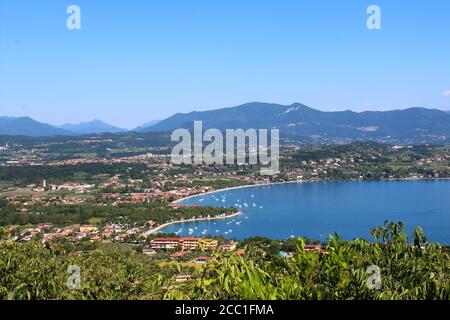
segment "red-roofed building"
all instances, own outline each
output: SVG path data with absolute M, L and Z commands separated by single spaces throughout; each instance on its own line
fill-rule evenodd
M 232 241 L 231 242 L 225 243 L 219 246 L 220 250 L 225 251 L 234 251 L 236 248 L 237 243 Z
M 182 247 L 182 250 L 194 250 L 198 248 L 199 247 L 199 243 L 201 239 L 202 238 L 190 237 L 183 237 L 185 238 L 181 238 L 180 243 Z
M 180 238 L 156 238 L 151 241 L 151 248 L 155 250 L 159 249 L 168 250 L 177 248 L 180 244 Z
M 178 208 L 182 206 L 182 205 L 179 204 L 175 202 L 173 202 L 168 205 L 173 208 Z
M 209 259 L 209 258 L 210 257 L 202 256 L 197 258 L 193 261 L 197 264 L 202 264 L 206 263 Z

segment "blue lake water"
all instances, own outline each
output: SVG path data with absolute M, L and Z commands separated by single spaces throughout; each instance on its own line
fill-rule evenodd
M 370 231 L 372 227 L 382 225 L 385 220 L 403 221 L 409 234 L 417 226 L 421 226 L 429 240 L 450 245 L 450 180 L 395 181 L 345 182 L 318 182 L 279 184 L 227 190 L 198 196 L 184 200 L 180 203 L 230 207 L 234 207 L 245 214 L 228 219 L 174 224 L 162 230 L 168 233 L 175 232 L 183 236 L 189 235 L 194 236 L 222 235 L 228 238 L 242 239 L 253 236 L 264 236 L 275 239 L 284 239 L 294 236 L 305 236 L 311 239 L 325 241 L 330 233 L 337 232 L 343 239 L 351 239 L 361 237 L 371 240 Z

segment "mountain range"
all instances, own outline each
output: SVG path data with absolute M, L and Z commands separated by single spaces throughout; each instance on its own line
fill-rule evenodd
M 29 117 L 0 117 L 0 135 L 19 135 L 37 137 L 65 135 L 78 135 L 102 133 L 116 133 L 128 131 L 127 130 L 115 127 L 108 124 L 97 119 L 89 122 L 82 122 L 78 124 L 64 124 L 60 126 L 55 126 L 48 124 L 39 122 Z
M 352 139 L 379 139 L 383 138 L 400 139 L 421 139 L 435 137 L 440 137 L 444 139 L 450 137 L 450 114 L 436 109 L 416 108 L 411 108 L 403 110 L 354 112 L 350 111 L 322 112 L 299 103 L 284 105 L 254 102 L 234 107 L 201 112 L 178 113 L 146 129 L 145 131 L 170 131 L 176 128 L 186 128 L 191 129 L 194 120 L 202 120 L 204 129 L 215 128 L 223 130 L 227 128 L 241 128 L 245 129 L 252 128 L 279 128 L 282 133 L 298 136 L 315 136 L 327 139 L 345 138 Z
M 408 139 L 424 141 L 430 140 L 450 140 L 450 112 L 423 108 L 411 108 L 403 110 L 383 111 L 369 111 L 361 112 L 345 111 L 325 112 L 314 109 L 299 103 L 285 105 L 257 102 L 253 102 L 234 107 L 217 109 L 208 111 L 184 113 L 178 113 L 162 121 L 151 121 L 132 130 L 139 132 L 165 132 L 180 128 L 192 129 L 193 121 L 202 120 L 204 129 L 216 128 L 221 130 L 239 128 L 246 129 L 279 128 L 281 133 L 294 136 L 305 137 L 315 137 L 323 139 Z M 50 136 L 55 135 L 77 135 L 99 133 L 119 133 L 127 130 L 109 125 L 99 120 L 77 124 L 66 124 L 58 127 L 38 122 L 28 117 L 15 118 L 9 117 L 0 117 L 0 135 Z
M 132 130 L 134 131 L 139 132 L 144 132 L 149 128 L 159 123 L 162 120 L 152 120 L 145 123 L 140 126 L 139 126 Z
M 32 137 L 41 136 L 71 135 L 75 134 L 65 129 L 55 127 L 48 124 L 42 123 L 32 119 L 29 117 L 0 117 L 0 135 L 15 135 L 34 136 Z
M 71 124 L 69 123 L 59 126 L 59 128 L 67 130 L 80 135 L 86 134 L 103 133 L 116 133 L 128 131 L 126 129 L 122 129 L 108 124 L 100 120 L 96 119 L 89 122 L 83 122 L 76 124 Z

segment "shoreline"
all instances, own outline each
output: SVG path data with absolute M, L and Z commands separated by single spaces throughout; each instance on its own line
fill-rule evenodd
M 150 235 L 154 234 L 167 227 L 176 224 L 201 221 L 217 220 L 226 219 L 238 216 L 243 214 L 243 212 L 239 211 L 230 215 L 220 216 L 211 217 L 191 219 L 180 220 L 168 222 L 158 226 L 155 228 L 147 231 L 142 234 L 142 236 L 146 237 Z
M 203 193 L 192 195 L 173 201 L 173 202 L 178 204 L 183 201 L 193 198 L 216 193 L 224 192 L 232 190 L 255 187 L 260 187 L 284 184 L 307 183 L 325 183 L 348 182 L 361 182 L 382 181 L 386 182 L 393 181 L 417 181 L 450 180 L 450 178 L 427 178 L 423 179 L 411 178 L 397 178 L 393 179 L 385 179 L 363 180 L 356 179 L 352 180 L 304 180 L 288 181 L 280 182 L 262 183 L 245 185 L 220 189 L 215 190 Z M 144 232 L 142 235 L 146 237 L 149 235 L 154 234 L 167 227 L 172 225 L 177 224 L 188 222 L 192 222 L 214 220 L 226 219 L 245 214 L 241 210 L 233 214 L 224 216 L 207 218 L 179 220 L 165 223 L 159 226 L 154 229 Z
M 254 187 L 260 187 L 273 185 L 284 184 L 298 183 L 313 182 L 317 182 L 315 181 L 311 181 L 300 180 L 296 181 L 276 182 L 270 183 L 266 183 L 252 184 L 239 186 L 220 189 L 188 196 L 174 201 L 173 202 L 178 204 L 179 202 L 192 198 L 216 193 L 221 192 L 232 190 L 247 188 Z M 316 181 L 319 182 L 321 181 Z
M 260 187 L 276 185 L 284 184 L 305 183 L 326 183 L 349 182 L 371 182 L 376 181 L 380 182 L 399 181 L 415 181 L 450 180 L 450 178 L 395 178 L 391 179 L 384 179 L 362 180 L 358 179 L 348 180 L 324 180 L 320 179 L 316 180 L 300 180 L 279 182 L 263 183 L 252 184 L 239 186 L 220 189 L 215 190 L 188 196 L 174 201 L 172 202 L 178 204 L 181 202 L 193 198 L 216 193 L 239 189 L 255 187 Z

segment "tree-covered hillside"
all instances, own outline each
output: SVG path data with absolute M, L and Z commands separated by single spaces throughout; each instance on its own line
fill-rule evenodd
M 77 255 L 56 244 L 0 242 L 0 299 L 441 299 L 450 300 L 450 262 L 448 251 L 439 244 L 428 244 L 420 228 L 416 229 L 409 242 L 401 223 L 386 223 L 381 227 L 373 229 L 372 233 L 379 242 L 368 242 L 364 240 L 342 241 L 337 235 L 331 236 L 325 250 L 318 252 L 305 250 L 305 241 L 298 238 L 296 251 L 293 257 L 288 259 L 264 252 L 264 247 L 248 246 L 246 255 L 219 253 L 203 267 L 192 272 L 193 280 L 181 283 L 175 281 L 172 276 L 185 272 L 183 268 L 169 269 L 148 261 L 134 250 L 111 246 L 100 247 L 87 254 Z M 80 289 L 67 289 L 68 268 L 71 264 L 80 267 Z

